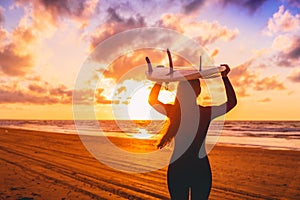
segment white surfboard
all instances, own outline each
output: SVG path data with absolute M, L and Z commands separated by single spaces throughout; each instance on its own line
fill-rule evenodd
M 214 78 L 220 76 L 220 72 L 224 71 L 227 68 L 224 66 L 214 66 L 208 67 L 204 67 L 209 69 L 202 69 L 201 56 L 200 59 L 200 63 L 199 70 L 193 67 L 189 67 L 183 66 L 173 67 L 173 65 L 171 55 L 169 50 L 167 50 L 170 66 L 169 68 L 162 65 L 156 66 L 158 67 L 153 68 L 149 58 L 147 56 L 146 59 L 148 66 L 148 70 L 146 71 L 146 75 L 147 79 L 154 81 L 163 82 L 172 82 L 177 81 L 192 80 L 201 78 L 203 79 Z

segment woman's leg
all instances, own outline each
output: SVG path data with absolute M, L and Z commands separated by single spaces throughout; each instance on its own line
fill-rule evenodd
M 168 187 L 171 198 L 171 200 L 188 200 L 189 194 L 189 185 L 187 184 L 186 175 L 187 172 L 183 171 L 181 167 L 179 166 L 181 165 L 177 166 L 173 163 L 170 166 L 169 165 L 167 177 L 168 175 Z
M 191 199 L 194 200 L 207 200 L 210 194 L 212 183 L 212 177 L 211 170 L 208 159 L 202 160 L 201 158 L 201 161 L 197 161 L 191 171 L 193 171 L 193 174 L 191 182 Z

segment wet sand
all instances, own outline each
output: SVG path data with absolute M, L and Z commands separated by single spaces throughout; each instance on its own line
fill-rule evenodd
M 77 135 L 72 135 L 34 131 L 0 128 L 0 199 L 119 199 L 169 199 L 166 181 L 166 167 L 153 172 L 143 173 L 126 173 L 111 168 L 101 163 L 88 152 Z M 209 154 L 213 176 L 213 186 L 210 199 L 215 200 L 224 199 L 300 199 L 300 151 L 270 150 L 254 148 L 219 146 L 214 148 Z M 111 138 L 113 142 L 119 146 L 131 151 L 150 151 L 153 146 L 151 140 L 137 140 L 122 138 Z

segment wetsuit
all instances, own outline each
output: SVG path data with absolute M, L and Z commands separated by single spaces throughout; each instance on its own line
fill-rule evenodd
M 208 157 L 207 157 L 205 149 L 205 139 L 210 122 L 215 118 L 226 113 L 236 105 L 236 98 L 235 93 L 229 80 L 227 77 L 222 77 L 224 83 L 227 97 L 227 102 L 218 106 L 209 106 L 205 107 L 196 105 L 192 108 L 194 113 L 189 119 L 188 114 L 183 107 L 176 113 L 172 112 L 174 106 L 169 104 L 164 104 L 158 100 L 158 96 L 161 86 L 160 84 L 155 84 L 151 91 L 149 101 L 152 106 L 157 105 L 155 109 L 169 117 L 172 125 L 173 122 L 176 126 L 172 126 L 173 131 L 177 131 L 175 138 L 175 144 L 173 154 L 168 169 L 168 187 L 172 200 L 183 200 L 188 199 L 189 194 L 189 190 L 191 190 L 191 196 L 192 200 L 200 200 L 208 199 L 212 184 L 212 175 Z M 182 129 L 179 128 L 180 124 L 188 124 Z M 195 124 L 197 128 L 188 128 L 194 124 Z M 192 134 L 190 130 L 195 131 Z M 195 121 L 196 118 L 199 121 Z M 196 116 L 194 119 L 193 115 Z

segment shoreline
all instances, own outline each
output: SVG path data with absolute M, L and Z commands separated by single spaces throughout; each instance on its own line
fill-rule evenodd
M 266 146 L 250 144 L 229 143 L 228 143 L 219 141 L 215 146 L 235 147 L 248 148 L 254 148 L 270 150 L 274 150 L 293 151 L 300 151 L 300 147 L 296 148 L 297 147 L 291 148 L 293 147 L 288 147 L 270 146 Z M 42 132 L 48 134 L 54 134 L 71 135 L 75 135 L 80 136 L 78 135 L 80 134 L 74 132 L 69 131 L 67 132 L 58 132 L 47 130 L 38 130 L 27 128 L 7 127 L 1 127 L 0 125 L 0 130 L 5 129 L 13 131 L 14 130 L 30 131 L 35 132 Z M 132 138 L 126 135 L 127 136 L 118 136 L 110 135 L 109 136 L 110 132 L 108 132 L 106 137 L 111 138 L 116 138 L 135 139 L 137 138 Z M 94 134 L 87 134 L 84 136 L 99 137 L 99 135 Z M 158 139 L 154 138 L 150 138 L 146 140 L 150 140 L 154 141 Z M 119 134 L 122 132 L 112 132 L 111 133 Z M 142 137 L 141 139 L 137 139 L 140 140 L 144 140 Z M 230 137 L 228 136 L 224 136 L 223 137 Z M 107 132 L 104 132 L 104 136 L 105 134 Z M 221 137 L 223 136 L 221 134 L 220 138 Z
M 106 166 L 93 157 L 85 148 L 77 134 L 52 133 L 46 132 L 15 129 L 0 128 L 0 197 L 7 199 L 31 198 L 36 199 L 89 199 L 93 198 L 98 199 L 169 199 L 166 180 L 166 167 L 148 173 L 128 173 L 119 171 Z M 216 145 L 208 155 L 211 163 L 213 178 L 213 184 L 210 199 L 230 199 L 234 200 L 241 199 L 300 199 L 300 152 L 287 150 L 270 150 L 257 148 L 235 147 Z M 135 140 L 123 138 L 111 138 L 113 142 L 124 148 L 138 151 L 153 148 L 149 145 L 150 141 L 137 139 Z M 117 162 L 124 162 L 123 158 L 118 158 Z

